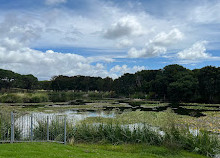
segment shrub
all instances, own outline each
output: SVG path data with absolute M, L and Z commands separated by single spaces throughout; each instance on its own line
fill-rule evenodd
M 49 100 L 53 102 L 66 102 L 71 100 L 83 98 L 83 94 L 85 93 L 82 92 L 51 92 L 47 95 L 49 95 Z
M 142 101 L 132 101 L 128 103 L 130 104 L 128 105 L 135 106 L 133 107 L 137 106 L 141 106 L 141 105 L 146 103 Z
M 94 99 L 102 99 L 104 94 L 103 92 L 89 92 L 88 95 L 89 98 Z
M 15 94 L 5 94 L 0 97 L 0 101 L 3 103 L 19 103 L 23 102 L 22 98 L 19 96 Z
M 30 102 L 34 103 L 47 102 L 48 102 L 49 98 L 48 100 L 48 95 L 44 93 L 35 93 L 31 95 Z
M 30 93 L 12 93 L 8 94 L 4 94 L 0 97 L 0 101 L 4 103 L 35 103 L 46 102 L 50 99 L 48 99 L 48 95 L 45 93 L 32 93 L 34 94 Z
M 133 94 L 129 97 L 131 98 L 138 99 L 145 99 L 146 97 L 144 93 L 140 92 L 137 92 Z

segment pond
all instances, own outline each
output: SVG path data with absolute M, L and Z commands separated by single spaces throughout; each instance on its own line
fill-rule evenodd
M 63 122 L 65 117 L 67 121 L 74 125 L 80 121 L 81 121 L 89 117 L 93 117 L 110 118 L 114 118 L 116 114 L 115 113 L 114 111 L 110 112 L 99 111 L 87 112 L 79 112 L 75 110 L 68 110 L 61 112 L 53 112 L 52 110 L 48 110 L 49 113 L 43 112 L 37 112 L 29 113 L 22 115 L 17 115 L 17 117 L 15 117 L 15 124 L 18 129 L 21 133 L 22 138 L 28 137 L 30 135 L 31 123 L 32 121 L 32 127 L 33 129 L 39 126 L 39 122 L 47 122 L 47 118 L 49 124 L 53 121 L 55 120 L 62 123 Z

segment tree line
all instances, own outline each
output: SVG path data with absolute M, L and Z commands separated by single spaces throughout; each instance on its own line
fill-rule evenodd
M 0 69 L 0 88 L 1 90 L 4 89 L 18 88 L 25 89 L 36 89 L 38 86 L 38 79 L 34 76 L 30 74 L 28 75 L 23 75 L 16 73 L 13 72 L 9 70 Z
M 129 97 L 146 98 L 150 99 L 170 101 L 175 102 L 192 102 L 215 103 L 220 103 L 220 67 L 217 68 L 213 66 L 207 66 L 200 69 L 189 70 L 179 65 L 175 64 L 166 66 L 162 69 L 156 70 L 145 70 L 139 71 L 134 74 L 127 73 L 118 78 L 114 80 L 108 77 L 107 78 L 84 76 L 65 76 L 61 75 L 53 77 L 50 81 L 38 81 L 37 78 L 32 75 L 22 75 L 15 73 L 11 71 L 5 70 L 0 69 L 0 88 L 10 88 L 41 89 L 59 91 L 66 91 L 70 90 L 79 91 L 111 91 L 115 93 L 117 97 Z

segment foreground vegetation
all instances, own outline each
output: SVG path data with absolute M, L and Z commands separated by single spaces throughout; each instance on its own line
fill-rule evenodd
M 170 110 L 163 112 L 155 112 L 133 111 L 127 111 L 120 114 L 115 111 L 116 115 L 114 118 L 90 117 L 81 121 L 76 124 L 73 124 L 70 119 L 67 124 L 67 141 L 71 144 L 85 143 L 104 144 L 141 144 L 158 146 L 162 146 L 170 149 L 175 148 L 179 150 L 185 150 L 208 156 L 213 156 L 218 153 L 220 153 L 220 142 L 215 133 L 217 134 L 219 130 L 219 122 L 215 120 L 219 118 L 218 112 L 214 115 L 212 113 L 205 117 L 199 118 L 195 118 L 188 116 L 177 115 Z M 64 122 L 55 119 L 49 124 L 50 140 L 53 140 L 62 142 L 64 139 Z M 13 109 L 15 110 L 18 107 L 5 106 L 1 106 L 2 116 L 0 120 L 0 125 L 7 127 L 1 129 L 0 138 L 7 137 L 10 141 L 10 114 L 7 118 L 7 113 L 2 107 L 7 107 L 9 111 Z M 39 120 L 38 125 L 33 129 L 34 136 L 34 140 L 46 140 L 47 123 L 46 120 Z M 21 136 L 21 133 L 15 125 L 15 132 L 16 140 L 20 140 Z M 211 126 L 213 130 L 207 131 L 206 124 L 211 130 Z M 84 105 L 75 105 L 74 107 L 83 106 Z M 197 125 L 193 123 L 197 121 Z M 202 128 L 198 126 L 203 126 Z
M 180 150 L 171 150 L 163 147 L 159 147 L 142 145 L 128 145 L 130 144 L 123 145 L 100 145 L 92 144 L 94 145 L 86 144 L 79 144 L 72 146 L 53 143 L 21 143 L 17 144 L 0 144 L 0 158 L 6 158 L 10 157 L 17 158 L 43 158 L 41 157 L 50 158 L 61 158 L 59 157 L 66 158 L 72 157 L 83 158 L 85 157 L 90 158 L 110 158 L 114 157 L 121 158 L 143 158 L 141 157 L 150 158 L 206 158 L 202 156 L 184 151 Z
M 72 144 L 77 143 L 82 143 L 117 144 L 143 144 L 150 145 L 163 146 L 171 149 L 173 148 L 181 150 L 182 149 L 208 156 L 212 157 L 216 154 L 220 154 L 220 142 L 219 138 L 211 134 L 206 131 L 192 131 L 189 127 L 176 125 L 172 120 L 163 128 L 157 128 L 150 126 L 147 124 L 126 124 L 124 125 L 112 122 L 96 124 L 86 124 L 84 123 L 73 126 L 68 122 L 67 129 L 67 138 L 68 142 Z M 64 137 L 63 136 L 64 126 L 55 121 L 50 125 L 49 129 L 56 129 L 49 135 L 53 135 L 55 141 L 62 141 Z M 35 139 L 41 138 L 42 140 L 42 135 L 38 135 L 42 131 L 46 131 L 46 122 L 40 122 L 39 127 L 34 130 Z M 44 138 L 46 138 L 46 134 L 45 132 Z
M 218 137 L 206 131 L 198 130 L 200 131 L 193 131 L 190 127 L 186 126 L 181 126 L 174 121 L 172 112 L 168 117 L 164 118 L 164 123 L 159 127 L 152 126 L 145 122 L 141 123 L 141 122 L 131 124 L 132 120 L 130 122 L 121 120 L 116 120 L 108 119 L 103 122 L 99 121 L 100 122 L 95 123 L 95 121 L 90 123 L 85 121 L 74 124 L 68 119 L 67 126 L 67 142 L 70 144 L 88 143 L 97 144 L 112 144 L 116 145 L 129 144 L 141 144 L 157 146 L 162 146 L 166 148 L 180 150 L 185 150 L 212 157 L 215 155 L 220 153 L 220 141 Z M 54 141 L 63 142 L 64 140 L 64 122 L 60 118 L 54 119 L 49 125 L 49 132 L 50 140 Z M 47 140 L 47 124 L 46 120 L 39 120 L 38 125 L 33 130 L 34 140 L 37 141 Z M 1 120 L 1 126 L 6 128 L 1 128 L 0 135 L 0 140 L 10 139 L 10 122 L 5 116 Z M 21 136 L 21 132 L 15 125 L 15 139 L 19 141 L 22 140 Z M 31 140 L 28 137 L 24 140 Z
M 95 100 L 100 100 L 104 98 L 110 98 L 111 96 L 111 92 L 68 92 L 63 92 L 47 91 L 49 92 L 43 91 L 44 92 L 38 91 L 34 91 L 32 92 L 17 92 L 15 93 L 7 92 L 0 94 L 0 103 L 29 103 L 56 102 L 70 102 L 74 100 L 80 100 L 84 99 Z M 82 104 L 84 102 L 78 102 Z

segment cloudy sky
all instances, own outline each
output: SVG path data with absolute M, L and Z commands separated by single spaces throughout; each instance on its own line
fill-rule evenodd
M 79 75 L 99 76 L 116 78 L 125 73 L 133 73 L 140 70 L 147 69 L 159 69 L 170 64 L 179 64 L 190 69 L 199 68 L 203 67 L 207 65 L 220 66 L 220 0 L 123 0 L 18 0 L 0 0 L 0 68 L 7 69 L 23 74 L 32 74 L 36 76 L 41 80 L 49 79 L 53 76 L 62 74 L 70 76 Z

